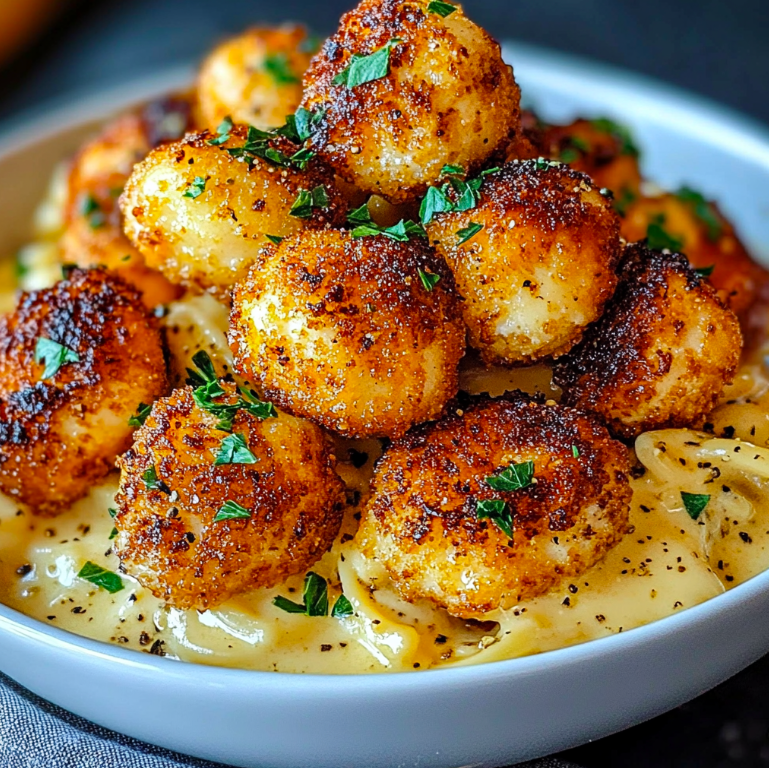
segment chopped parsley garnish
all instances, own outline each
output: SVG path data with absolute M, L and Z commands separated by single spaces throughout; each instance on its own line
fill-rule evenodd
M 382 235 L 399 242 L 407 242 L 412 236 L 427 237 L 426 233 L 420 225 L 412 221 L 402 220 L 391 227 L 382 227 L 376 224 L 371 217 L 367 204 L 362 205 L 348 214 L 348 223 L 355 226 L 351 233 L 353 238 L 360 238 L 364 237 Z
M 684 244 L 683 239 L 669 233 L 664 227 L 666 219 L 664 214 L 660 214 L 652 218 L 647 227 L 647 244 L 650 249 L 659 251 L 664 250 L 668 250 L 674 252 L 680 251 Z
M 277 130 L 277 133 L 286 137 L 298 144 L 301 144 L 311 137 L 315 129 L 325 114 L 325 110 L 320 110 L 312 112 L 304 108 L 300 107 L 295 114 L 286 116 L 286 124 Z
M 204 192 L 207 181 L 207 177 L 196 176 L 183 194 L 184 197 L 194 199 L 198 197 Z
M 706 227 L 708 239 L 712 242 L 716 242 L 723 233 L 723 224 L 716 211 L 714 205 L 704 198 L 702 194 L 688 187 L 683 187 L 675 194 L 679 199 L 691 206 L 696 216 Z
M 708 504 L 711 496 L 707 494 L 693 494 L 681 491 L 681 496 L 686 512 L 693 520 L 697 520 Z
M 348 598 L 342 593 L 337 600 L 330 615 L 335 618 L 345 618 L 354 614 L 354 610 L 352 605 Z
M 430 187 L 427 192 L 420 206 L 420 219 L 423 225 L 430 223 L 436 214 L 444 212 L 462 212 L 475 208 L 481 200 L 480 189 L 486 176 L 500 170 L 496 167 L 483 171 L 475 178 L 470 180 L 463 178 L 465 171 L 461 166 L 446 165 L 442 169 L 441 174 L 449 179 L 440 187 Z M 456 202 L 449 195 L 452 189 Z
M 274 597 L 273 605 L 287 612 L 301 614 L 308 616 L 328 616 L 328 600 L 327 583 L 324 578 L 313 572 L 309 572 L 305 578 L 303 592 L 303 603 L 299 604 L 281 596 Z
M 39 364 L 45 360 L 45 366 L 42 375 L 42 380 L 46 380 L 52 378 L 63 366 L 67 364 L 80 362 L 80 357 L 76 352 L 64 346 L 45 337 L 40 337 L 37 341 L 34 356 L 34 361 Z
M 314 209 L 319 209 L 327 207 L 330 202 L 324 185 L 320 185 L 309 191 L 301 189 L 288 214 L 297 218 L 310 218 Z
M 443 190 L 436 187 L 430 187 L 420 206 L 420 219 L 423 225 L 429 224 L 437 213 L 450 212 L 454 209 L 454 205 Z
M 89 560 L 80 570 L 77 575 L 78 577 L 88 581 L 96 586 L 104 589 L 111 594 L 115 594 L 125 588 L 121 577 L 117 574 L 93 563 Z
M 512 514 L 507 503 L 503 500 L 484 500 L 478 502 L 476 506 L 476 514 L 479 519 L 487 518 L 493 521 L 509 538 L 513 538 L 513 523 Z
M 299 83 L 300 79 L 290 66 L 287 55 L 283 52 L 279 52 L 265 57 L 264 62 L 264 69 L 272 78 L 276 85 L 287 85 Z
M 715 265 L 713 264 L 708 266 L 695 268 L 696 274 L 701 277 L 710 277 L 715 269 Z
M 455 233 L 459 239 L 456 245 L 462 245 L 467 242 L 477 234 L 484 228 L 484 225 L 475 222 L 471 222 L 467 227 L 462 228 Z
M 590 152 L 590 148 L 589 144 L 578 136 L 567 136 L 564 141 L 559 157 L 560 162 L 569 164 L 575 162 L 585 155 Z
M 106 218 L 97 199 L 91 194 L 87 194 L 82 197 L 80 204 L 80 213 L 87 219 L 89 226 L 93 229 L 97 229 L 103 226 L 106 222 Z
M 265 237 L 271 242 L 276 245 L 278 245 L 283 241 L 284 237 L 266 234 L 265 233 Z
M 147 490 L 151 490 L 160 489 L 160 482 L 158 478 L 156 467 L 154 465 L 142 474 L 143 481 Z
M 220 522 L 225 520 L 238 519 L 248 519 L 252 517 L 252 512 L 234 501 L 228 500 L 219 510 L 216 515 L 213 522 Z
M 142 402 L 138 406 L 136 414 L 130 417 L 127 425 L 137 428 L 143 426 L 152 409 L 152 405 L 148 405 Z
M 640 153 L 628 128 L 609 119 L 604 118 L 600 118 L 591 121 L 592 126 L 602 132 L 607 133 L 614 137 L 620 143 L 620 153 L 624 155 L 629 155 L 635 157 L 639 157 Z
M 370 55 L 364 56 L 353 54 L 349 65 L 333 79 L 333 85 L 344 85 L 351 89 L 363 84 L 377 80 L 387 76 L 390 68 L 390 53 L 393 47 L 401 43 L 399 39 L 393 38 L 385 45 Z
M 533 460 L 520 463 L 514 463 L 510 465 L 502 471 L 496 474 L 485 478 L 486 483 L 495 490 L 502 491 L 514 491 L 526 488 L 532 484 L 535 469 Z
M 538 157 L 534 162 L 534 166 L 535 170 L 540 171 L 544 171 L 550 168 L 557 167 L 563 164 L 559 161 L 549 160 L 543 157 Z
M 420 280 L 426 291 L 431 292 L 433 289 L 441 279 L 440 275 L 432 273 L 419 269 L 418 272 Z
M 467 175 L 466 174 L 464 167 L 460 165 L 447 164 L 442 167 L 440 172 L 441 176 L 457 176 L 463 178 Z
M 258 459 L 250 450 L 244 435 L 237 433 L 233 433 L 224 438 L 221 443 L 220 449 L 215 458 L 215 465 L 252 464 L 257 463 Z
M 456 6 L 446 2 L 442 2 L 441 0 L 431 0 L 428 5 L 427 10 L 431 13 L 436 14 L 444 18 L 456 11 Z
M 619 196 L 615 198 L 614 205 L 615 210 L 623 217 L 626 213 L 628 207 L 637 199 L 637 195 L 628 187 L 623 187 Z
M 223 144 L 229 140 L 231 131 L 233 126 L 233 122 L 231 116 L 226 116 L 219 125 L 217 129 L 217 133 L 216 138 L 208 139 L 206 143 L 212 146 L 218 146 Z
M 577 446 L 576 445 L 572 445 L 572 454 L 574 458 L 579 458 L 580 456 L 580 452 Z
M 113 527 L 108 538 L 110 540 L 114 539 L 118 534 L 117 528 Z M 117 510 L 113 508 L 108 508 L 108 513 L 113 520 L 117 514 Z

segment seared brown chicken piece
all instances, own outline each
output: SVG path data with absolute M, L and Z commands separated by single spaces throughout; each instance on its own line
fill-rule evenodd
M 159 147 L 134 169 L 120 202 L 125 218 L 126 233 L 151 267 L 159 269 L 173 282 L 227 296 L 233 284 L 247 273 L 249 267 L 258 261 L 261 249 L 270 242 L 267 236 L 282 237 L 306 228 L 319 228 L 343 223 L 346 205 L 335 187 L 333 174 L 317 159 L 311 159 L 303 170 L 288 160 L 299 149 L 283 137 L 253 138 L 246 126 L 235 126 L 217 134 L 207 132 L 189 135 L 181 141 Z M 262 158 L 266 151 L 283 153 L 275 160 Z
M 713 407 L 724 386 L 732 380 L 740 359 L 742 344 L 739 322 L 732 311 L 724 307 L 713 288 L 692 269 L 683 255 L 649 251 L 643 243 L 628 247 L 620 268 L 621 282 L 603 317 L 588 330 L 582 343 L 556 364 L 553 378 L 564 390 L 563 403 L 600 414 L 617 435 L 629 438 L 648 430 L 696 425 Z
M 669 193 L 651 197 L 639 197 L 628 205 L 622 224 L 622 234 L 630 243 L 648 238 L 651 248 L 666 248 L 683 252 L 693 266 L 706 272 L 709 281 L 716 289 L 721 300 L 735 312 L 746 325 L 751 309 L 758 298 L 766 299 L 767 285 L 769 278 L 767 271 L 753 261 L 731 225 L 716 206 L 694 190 L 683 188 L 677 193 Z
M 437 214 L 427 227 L 430 241 L 447 261 L 453 272 L 459 293 L 465 300 L 463 307 L 471 345 L 480 351 L 486 363 L 515 364 L 563 354 L 579 341 L 586 327 L 599 317 L 616 284 L 615 266 L 620 252 L 619 221 L 608 197 L 602 195 L 587 177 L 561 164 L 540 160 L 507 163 L 501 170 L 486 176 L 480 189 L 480 202 L 470 210 Z
M 446 164 L 459 164 L 474 172 L 494 157 L 502 159 L 519 130 L 519 90 L 510 67 L 502 61 L 500 47 L 486 32 L 469 20 L 459 6 L 447 16 L 430 11 L 428 3 L 411 0 L 365 0 L 342 18 L 339 30 L 327 41 L 305 75 L 303 107 L 314 112 L 324 112 L 312 145 L 343 178 L 370 194 L 380 194 L 394 203 L 409 201 L 424 193 Z
M 333 543 L 341 524 L 343 484 L 335 473 L 330 446 L 322 431 L 311 423 L 281 413 L 260 418 L 244 409 L 237 410 L 230 434 L 221 430 L 221 416 L 198 406 L 190 386 L 156 402 L 143 427 L 137 431 L 133 447 L 120 460 L 121 480 L 117 503 L 115 550 L 126 570 L 154 594 L 176 608 L 205 610 L 216 606 L 238 592 L 260 587 L 270 587 L 310 568 Z M 224 393 L 213 401 L 219 406 L 236 405 L 241 397 L 233 384 L 221 383 Z
M 214 49 L 203 62 L 197 84 L 197 102 L 198 122 L 202 127 L 215 128 L 229 115 L 235 122 L 266 129 L 279 127 L 284 124 L 286 116 L 295 112 L 302 98 L 302 77 L 309 65 L 315 44 L 303 26 L 290 24 L 276 28 L 256 27 L 226 41 Z
M 143 258 L 127 239 L 123 231 L 123 220 L 117 201 L 134 166 L 159 144 L 180 138 L 189 126 L 189 100 L 179 97 L 171 97 L 149 103 L 140 109 L 120 116 L 106 126 L 99 135 L 84 145 L 74 158 L 69 172 L 65 205 L 65 230 L 60 241 L 60 255 L 63 263 L 87 267 L 102 265 L 117 272 L 142 292 L 146 304 L 151 307 L 172 301 L 180 291 L 158 272 L 146 267 Z
M 382 236 L 355 238 L 345 231 L 306 232 L 284 241 L 264 263 L 255 269 L 234 289 L 230 339 L 238 370 L 245 378 L 258 384 L 268 398 L 296 415 L 305 416 L 341 434 L 354 437 L 402 435 L 412 425 L 436 417 L 458 388 L 458 362 L 464 353 L 465 333 L 452 278 L 446 263 L 417 238 L 403 244 Z
M 22 295 L 15 312 L 0 319 L 0 491 L 42 514 L 56 515 L 85 494 L 114 467 L 115 457 L 129 446 L 133 430 L 128 421 L 141 403 L 150 403 L 166 391 L 166 371 L 162 343 L 156 320 L 148 313 L 137 291 L 111 273 L 98 269 L 87 271 L 78 270 L 52 288 Z
M 533 401 L 518 392 L 499 399 L 479 398 L 468 407 L 454 410 L 438 423 L 418 427 L 389 448 L 376 466 L 372 495 L 356 538 L 365 555 L 383 563 L 399 592 L 408 600 L 426 599 L 462 618 L 483 617 L 487 612 L 541 595 L 568 577 L 576 577 L 599 560 L 626 533 L 631 492 L 628 481 L 629 463 L 627 452 L 593 417 L 564 406 Z

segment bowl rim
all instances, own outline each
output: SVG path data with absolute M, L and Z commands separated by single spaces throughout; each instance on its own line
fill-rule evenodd
M 728 591 L 682 611 L 626 631 L 527 656 L 458 667 L 442 667 L 423 670 L 349 674 L 287 673 L 215 666 L 175 660 L 122 648 L 104 641 L 90 639 L 40 621 L 0 603 L 0 632 L 12 634 L 57 651 L 76 651 L 92 661 L 113 663 L 155 675 L 159 674 L 203 686 L 251 689 L 255 684 L 263 694 L 267 685 L 286 694 L 310 689 L 319 696 L 358 692 L 398 694 L 419 687 L 447 693 L 468 680 L 480 682 L 544 673 L 584 663 L 608 653 L 616 654 L 663 640 L 666 636 L 723 619 L 739 604 L 748 603 L 769 588 L 769 568 Z M 561 83 L 589 78 L 596 91 L 616 93 L 632 87 L 634 108 L 629 111 L 651 122 L 682 125 L 705 142 L 727 147 L 731 154 L 744 156 L 769 171 L 769 129 L 756 120 L 710 100 L 642 75 L 579 57 L 528 44 L 511 41 L 503 44 L 504 54 L 513 59 L 524 83 L 548 82 L 556 78 Z M 55 138 L 58 134 L 98 121 L 143 100 L 189 86 L 195 70 L 190 66 L 180 66 L 84 97 L 59 99 L 21 114 L 0 126 L 0 162 L 32 145 Z M 623 104 L 620 117 L 629 115 Z

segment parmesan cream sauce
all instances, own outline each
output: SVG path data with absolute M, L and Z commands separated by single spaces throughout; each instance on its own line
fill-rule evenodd
M 352 447 L 369 455 L 363 468 L 341 460 L 338 470 L 347 484 L 349 505 L 338 541 L 313 569 L 328 580 L 331 605 L 343 590 L 356 612 L 344 619 L 288 614 L 271 605 L 276 594 L 301 602 L 303 576 L 294 577 L 276 589 L 252 591 L 204 613 L 167 608 L 130 576 L 122 575 L 124 589 L 113 595 L 76 576 L 86 560 L 117 572 L 119 563 L 111 548 L 112 521 L 108 513 L 118 483 L 115 475 L 58 518 L 40 518 L 0 496 L 0 601 L 47 624 L 99 640 L 190 662 L 250 669 L 340 674 L 400 671 L 483 662 L 542 652 L 631 629 L 700 603 L 769 567 L 769 472 L 746 465 L 729 464 L 729 446 L 754 447 L 683 429 L 645 434 L 639 454 L 648 471 L 632 481 L 631 531 L 596 567 L 538 599 L 519 604 L 514 610 L 493 612 L 484 622 L 463 622 L 428 604 L 412 605 L 400 599 L 378 567 L 355 551 L 352 539 L 380 446 L 378 441 L 338 441 L 337 456 L 346 460 Z M 231 358 L 225 337 L 228 312 L 210 296 L 184 298 L 170 307 L 165 319 L 174 375 L 179 379 L 195 350 L 205 348 L 222 374 L 231 370 Z M 745 366 L 713 419 L 732 419 L 737 437 L 757 434 L 751 419 L 767 421 L 769 403 L 761 400 L 769 388 L 763 366 L 755 361 Z M 471 359 L 464 363 L 461 386 L 465 390 L 496 395 L 514 387 L 558 398 L 545 366 L 509 371 L 487 371 Z M 692 520 L 683 507 L 679 491 L 713 493 L 712 503 L 698 520 Z M 729 488 L 721 481 L 716 493 L 714 466 L 738 475 Z

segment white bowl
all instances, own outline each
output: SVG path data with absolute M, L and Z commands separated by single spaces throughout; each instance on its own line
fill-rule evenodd
M 708 602 L 642 628 L 580 645 L 531 657 L 464 668 L 369 676 L 301 676 L 189 665 L 77 637 L 0 606 L 0 669 L 37 694 L 100 725 L 176 751 L 240 766 L 329 766 L 421 766 L 501 765 L 540 756 L 610 734 L 668 710 L 714 686 L 760 657 L 769 647 L 769 571 Z M 648 174 L 667 186 L 688 182 L 719 199 L 753 249 L 769 245 L 769 133 L 748 120 L 709 103 L 646 80 L 513 43 L 507 49 L 527 98 L 550 119 L 567 119 L 577 114 L 612 116 L 631 124 L 641 142 Z M 31 211 L 41 197 L 54 162 L 71 151 L 93 125 L 116 109 L 189 82 L 186 69 L 84 102 L 19 127 L 0 142 L 0 252 L 23 243 Z

